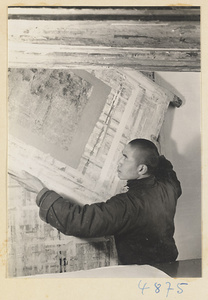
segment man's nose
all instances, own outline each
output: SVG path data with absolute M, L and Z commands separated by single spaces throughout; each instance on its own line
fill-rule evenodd
M 118 161 L 117 165 L 118 163 L 118 166 L 120 166 L 122 165 L 123 158 L 121 157 Z

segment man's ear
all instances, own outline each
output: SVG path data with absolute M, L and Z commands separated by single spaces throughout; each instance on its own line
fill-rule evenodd
M 147 174 L 148 170 L 148 167 L 144 164 L 140 164 L 137 169 L 139 175 L 143 175 Z

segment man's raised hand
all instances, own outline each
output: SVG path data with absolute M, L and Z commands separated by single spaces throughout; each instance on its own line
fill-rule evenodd
M 8 173 L 11 177 L 12 178 L 17 181 L 20 185 L 28 191 L 30 192 L 37 193 L 38 193 L 45 187 L 43 183 L 36 177 L 25 171 L 22 171 L 22 176 L 18 176 L 10 173 Z

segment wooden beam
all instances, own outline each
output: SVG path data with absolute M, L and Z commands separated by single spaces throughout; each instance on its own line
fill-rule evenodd
M 200 71 L 200 22 L 196 20 L 199 15 L 199 9 L 195 8 L 167 9 L 149 9 L 140 7 L 132 9 L 75 9 L 60 9 L 44 8 L 40 9 L 14 8 L 9 8 L 9 67 L 25 66 L 30 67 L 34 64 L 46 63 L 51 67 L 56 67 L 62 63 L 64 68 L 97 67 L 111 67 L 134 68 L 138 70 L 153 71 Z M 140 17 L 143 13 L 147 16 L 154 15 L 160 18 L 149 21 L 141 21 Z M 171 18 L 166 20 L 161 19 L 162 14 L 165 18 L 171 14 L 175 16 L 173 21 Z M 54 18 L 48 19 L 44 17 L 57 16 Z M 95 19 L 102 14 L 102 19 Z M 95 17 L 88 19 L 89 15 Z M 73 19 L 67 19 L 70 15 Z M 184 19 L 178 20 L 184 15 Z M 110 14 L 111 20 L 107 19 Z M 25 18 L 26 15 L 31 17 Z M 137 19 L 133 18 L 135 15 Z
M 200 6 L 192 6 L 153 6 L 115 6 L 108 7 L 90 6 L 80 6 L 60 7 L 56 6 L 50 7 L 51 6 L 45 7 L 39 6 L 31 7 L 15 7 L 9 6 L 9 19 L 44 20 L 120 20 L 153 21 L 200 21 Z
M 173 49 L 139 49 L 129 48 L 125 49 L 121 48 L 95 47 L 85 46 L 87 47 L 59 46 L 50 45 L 18 44 L 14 43 L 10 44 L 9 67 L 16 68 L 20 67 L 31 68 L 43 67 L 46 68 L 82 68 L 115 67 L 130 68 L 148 71 L 152 70 L 157 71 L 200 71 L 200 52 L 196 49 L 178 49 L 177 51 Z

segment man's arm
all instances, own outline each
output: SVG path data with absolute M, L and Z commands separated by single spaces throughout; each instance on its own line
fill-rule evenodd
M 126 209 L 126 202 L 124 198 L 128 196 L 124 195 L 126 194 L 116 195 L 106 202 L 104 202 L 81 206 L 76 204 L 72 204 L 69 200 L 63 199 L 60 195 L 53 191 L 46 190 L 42 190 L 38 195 L 36 200 L 37 204 L 40 208 L 40 218 L 66 235 L 72 235 L 78 237 L 88 238 L 93 237 L 101 237 L 107 235 L 112 235 L 120 231 L 126 227 L 131 220 Z
M 105 202 L 82 206 L 75 204 L 69 200 L 63 199 L 60 195 L 53 191 L 48 190 L 40 180 L 29 173 L 25 172 L 23 177 L 12 176 L 16 181 L 26 189 L 31 192 L 37 193 L 36 202 L 40 209 L 39 214 L 41 219 L 57 229 L 67 235 L 72 235 L 78 237 L 84 237 L 88 238 L 93 237 L 100 237 L 126 231 L 128 228 L 134 221 L 130 216 L 130 212 L 127 208 L 128 196 L 125 194 L 116 195 L 109 200 Z

